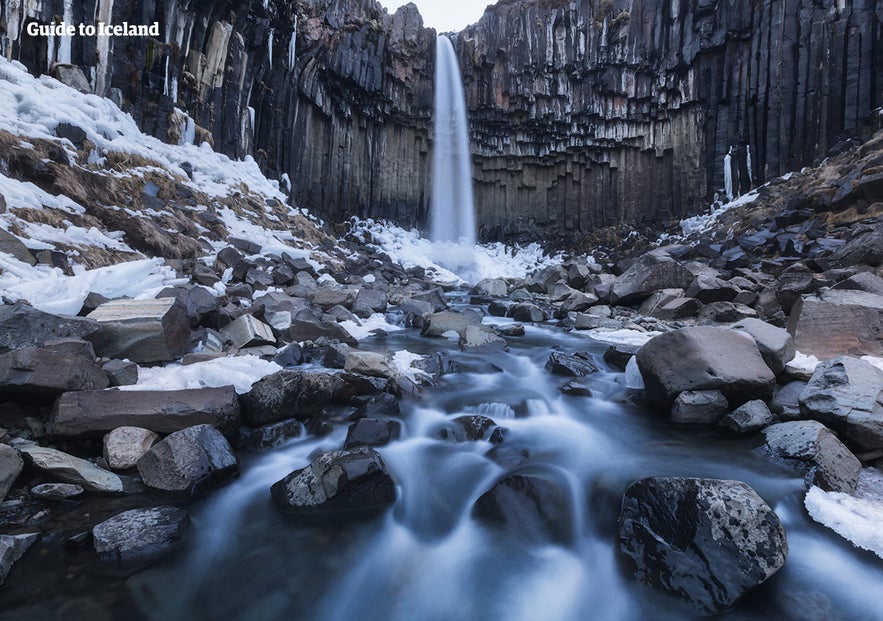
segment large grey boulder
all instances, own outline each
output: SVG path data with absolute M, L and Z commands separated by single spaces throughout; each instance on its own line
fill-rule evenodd
M 0 587 L 4 584 L 13 566 L 38 539 L 39 535 L 35 533 L 18 535 L 0 535 Z
M 127 426 L 117 428 L 105 435 L 103 442 L 103 456 L 109 467 L 113 470 L 125 470 L 136 467 L 138 461 L 160 438 L 158 434 L 143 428 Z
M 196 493 L 216 483 L 236 475 L 239 470 L 238 462 L 229 443 L 219 431 L 210 425 L 198 425 L 173 433 L 147 451 L 137 463 L 137 468 L 145 484 L 152 488 L 172 492 Z
M 122 391 L 116 390 L 71 392 L 61 395 L 54 406 L 47 429 L 48 434 L 60 436 L 75 436 L 104 433 L 125 426 L 140 427 L 158 433 L 170 433 L 199 424 L 210 424 L 226 431 L 239 426 L 239 400 L 232 386 L 172 391 Z
M 753 341 L 729 329 L 709 326 L 699 326 L 672 331 L 654 337 L 643 346 L 635 357 L 645 384 L 646 395 L 649 401 L 668 411 L 677 395 L 686 390 L 720 390 L 726 397 L 731 407 L 737 407 L 746 401 L 759 398 L 766 400 L 772 396 L 775 378 Z
M 56 480 L 81 486 L 84 490 L 99 493 L 122 493 L 124 489 L 123 481 L 118 475 L 98 467 L 90 462 L 73 456 L 58 450 L 40 446 L 30 442 L 21 442 L 15 446 L 33 467 Z
M 18 395 L 29 395 L 34 397 L 51 399 L 66 391 L 76 391 L 108 388 L 110 382 L 106 373 L 92 361 L 76 354 L 56 352 L 50 349 L 34 348 L 24 348 L 0 355 L 0 398 Z
M 793 338 L 787 330 L 774 326 L 757 318 L 746 318 L 732 325 L 732 329 L 744 332 L 753 338 L 763 358 L 774 374 L 779 375 L 785 370 L 785 365 L 794 358 L 796 353 L 796 348 Z
M 498 278 L 486 278 L 477 283 L 471 290 L 471 294 L 492 297 L 505 297 L 508 292 L 508 286 L 505 280 Z
M 611 304 L 622 305 L 639 302 L 650 296 L 653 292 L 663 289 L 688 289 L 696 277 L 679 263 L 664 254 L 651 252 L 640 257 L 635 263 L 613 282 L 609 296 Z
M 24 302 L 17 302 L 11 305 L 0 305 L 0 353 L 27 347 L 39 347 L 48 341 L 70 337 L 89 339 L 99 331 L 100 327 L 94 320 L 76 317 L 55 315 L 38 310 Z
M 307 467 L 293 472 L 272 486 L 271 495 L 276 504 L 286 512 L 302 519 L 310 520 L 375 514 L 394 503 L 396 497 L 395 484 L 381 456 L 370 447 L 361 447 L 352 450 L 334 451 L 320 455 Z
M 101 330 L 95 338 L 96 350 L 99 355 L 111 358 L 127 359 L 137 363 L 162 362 L 182 356 L 190 350 L 190 321 L 185 307 L 171 297 L 149 300 L 114 300 L 101 305 L 87 316 L 99 323 Z
M 768 426 L 763 432 L 765 444 L 762 448 L 767 454 L 781 460 L 804 473 L 807 486 L 817 485 L 825 490 L 853 493 L 861 470 L 861 463 L 835 435 L 822 424 L 816 421 L 791 421 Z
M 133 509 L 114 516 L 94 526 L 92 530 L 94 549 L 103 560 L 140 560 L 156 558 L 170 551 L 177 542 L 181 540 L 190 525 L 189 514 L 184 510 L 169 506 L 162 506 L 146 509 Z
M 5 444 L 0 444 L 0 503 L 4 500 L 23 468 L 23 461 L 18 452 L 13 448 Z
M 799 398 L 800 410 L 803 416 L 819 421 L 838 432 L 846 444 L 858 450 L 872 450 L 883 449 L 883 372 L 866 361 L 848 356 L 842 356 L 819 364 Z
M 320 412 L 331 403 L 335 396 L 336 382 L 335 376 L 328 373 L 296 370 L 283 370 L 264 378 L 254 384 L 249 392 L 240 396 L 243 417 L 249 424 L 257 426 L 293 418 L 302 421 L 308 420 Z
M 816 294 L 802 296 L 793 306 L 787 329 L 794 337 L 797 349 L 803 353 L 816 356 L 822 360 L 845 354 L 883 356 L 883 296 L 861 291 L 833 289 L 822 291 Z
M 704 479 L 659 477 L 645 479 L 632 484 L 624 494 L 620 516 L 619 550 L 638 581 L 663 592 L 683 598 L 703 614 L 720 613 L 732 607 L 742 596 L 768 579 L 782 567 L 787 557 L 788 547 L 784 529 L 775 513 L 749 486 L 742 482 Z

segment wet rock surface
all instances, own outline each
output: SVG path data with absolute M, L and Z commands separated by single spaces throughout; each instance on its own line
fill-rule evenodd
M 190 525 L 190 519 L 187 511 L 169 506 L 163 506 L 147 509 L 134 509 L 119 514 L 96 525 L 92 530 L 94 547 L 99 556 L 105 560 L 128 561 L 138 559 L 155 558 L 170 551 L 171 547 L 183 537 Z
M 137 462 L 138 471 L 147 486 L 160 490 L 181 493 L 196 493 L 234 476 L 239 473 L 239 463 L 229 443 L 219 431 L 210 425 L 197 425 L 171 434 L 148 450 Z

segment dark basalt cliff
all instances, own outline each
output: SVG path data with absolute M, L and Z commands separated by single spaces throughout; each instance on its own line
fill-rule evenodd
M 724 183 L 724 156 L 732 148 L 734 177 L 743 190 L 773 176 L 819 161 L 845 136 L 859 134 L 883 101 L 883 8 L 874 0 L 587 0 L 501 0 L 478 23 L 455 36 L 471 116 L 478 219 L 484 237 L 530 236 L 549 239 L 622 222 L 647 223 L 700 210 Z M 0 52 L 39 73 L 58 61 L 81 65 L 93 91 L 115 98 L 149 132 L 173 142 L 188 138 L 186 111 L 196 122 L 196 139 L 212 141 L 215 149 L 235 157 L 254 156 L 271 176 L 291 178 L 293 201 L 335 222 L 351 215 L 389 218 L 407 226 L 425 223 L 428 207 L 434 31 L 426 29 L 412 4 L 389 16 L 374 0 L 145 0 L 123 3 L 110 0 L 0 0 Z M 30 38 L 25 29 L 28 21 L 63 21 L 71 22 L 160 23 L 161 39 Z

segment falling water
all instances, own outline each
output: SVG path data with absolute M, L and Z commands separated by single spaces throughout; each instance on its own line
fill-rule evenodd
M 732 168 L 732 150 L 731 148 L 724 158 L 724 169 L 725 193 L 729 201 L 733 201 L 734 196 Z
M 438 36 L 436 49 L 433 178 L 431 206 L 432 218 L 432 240 L 437 241 L 458 241 L 470 244 L 475 242 L 475 226 L 471 166 L 464 92 L 456 56 L 450 40 L 443 36 Z

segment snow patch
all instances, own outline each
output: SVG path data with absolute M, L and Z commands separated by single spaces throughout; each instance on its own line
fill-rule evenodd
M 681 220 L 680 225 L 683 236 L 699 233 L 706 233 L 713 229 L 721 215 L 733 209 L 753 202 L 757 199 L 759 195 L 755 190 L 717 207 L 713 207 L 708 213 Z
M 655 331 L 644 332 L 636 330 L 626 329 L 613 330 L 601 328 L 597 328 L 584 332 L 590 337 L 595 340 L 614 345 L 619 345 L 642 346 L 654 337 L 662 333 Z
M 399 331 L 404 328 L 388 323 L 384 314 L 376 313 L 358 323 L 352 320 L 347 320 L 339 323 L 348 333 L 358 340 L 363 340 L 374 335 L 373 331 L 379 329 L 388 332 Z
M 395 353 L 393 357 L 393 362 L 400 374 L 407 377 L 414 382 L 418 382 L 421 377 L 428 377 L 429 375 L 424 371 L 413 367 L 414 363 L 423 359 L 423 356 L 406 350 L 402 350 Z
M 252 355 L 219 358 L 187 365 L 173 364 L 163 367 L 139 368 L 138 382 L 134 385 L 121 387 L 120 390 L 143 390 L 166 391 L 228 386 L 232 384 L 239 395 L 248 392 L 256 381 L 283 369 L 277 363 L 264 360 Z
M 817 522 L 831 529 L 858 547 L 870 551 L 883 559 L 883 531 L 880 527 L 883 522 L 883 474 L 875 468 L 864 468 L 861 473 L 855 494 L 851 495 L 840 492 L 827 492 L 815 486 L 808 491 L 804 503 L 809 514 Z
M 797 351 L 794 358 L 786 364 L 788 366 L 800 370 L 812 373 L 820 362 L 816 356 L 804 354 L 798 351 Z

